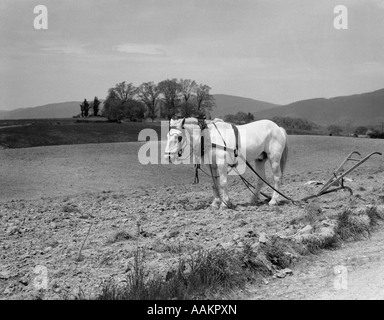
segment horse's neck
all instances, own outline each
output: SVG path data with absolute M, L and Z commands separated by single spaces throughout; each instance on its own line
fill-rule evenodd
M 188 132 L 190 139 L 190 143 L 192 144 L 193 152 L 196 156 L 196 152 L 200 152 L 201 144 L 201 137 L 204 136 L 205 138 L 204 144 L 205 143 L 210 140 L 209 131 L 208 127 L 202 131 L 199 125 L 194 123 L 189 123 L 184 125 L 185 130 Z
M 200 134 L 200 128 L 198 124 L 197 124 L 187 123 L 189 124 L 185 124 L 184 127 L 187 131 L 190 136 L 191 137 L 195 135 L 196 134 Z

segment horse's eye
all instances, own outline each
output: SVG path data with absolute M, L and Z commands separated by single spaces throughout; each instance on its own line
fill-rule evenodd
M 182 136 L 178 136 L 178 142 L 181 142 L 182 140 Z

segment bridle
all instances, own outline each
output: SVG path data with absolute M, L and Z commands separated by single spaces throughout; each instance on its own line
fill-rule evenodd
M 179 143 L 183 141 L 183 145 L 181 147 L 178 151 L 172 151 L 166 152 L 166 154 L 169 158 L 172 155 L 177 154 L 179 158 L 182 156 L 183 150 L 186 144 L 186 139 L 183 130 L 185 130 L 184 125 L 185 124 L 182 124 L 181 129 L 177 126 L 170 126 L 169 129 L 169 135 L 170 137 L 176 135 L 178 137 L 178 141 Z M 204 137 L 202 133 L 204 129 L 208 128 L 205 118 L 196 118 L 198 121 L 198 125 L 200 129 L 200 133 L 201 157 L 205 156 L 204 155 Z M 170 134 L 171 130 L 175 130 L 180 131 L 181 134 L 179 135 L 176 133 Z M 187 157 L 184 158 L 188 158 L 190 155 Z M 180 160 L 184 160 L 184 159 L 180 159 Z
M 183 131 L 184 129 L 183 125 L 181 129 L 175 126 L 170 126 L 169 137 L 176 135 L 177 134 L 179 144 L 183 139 L 183 138 L 185 135 Z M 185 143 L 185 137 L 183 142 L 184 144 L 179 150 L 171 152 L 172 151 L 167 152 L 166 154 L 169 156 L 176 154 L 177 154 L 179 158 L 180 156 L 181 158 L 183 150 Z M 177 133 L 170 134 L 171 130 L 176 130 L 180 131 L 181 134 L 179 135 L 178 136 Z

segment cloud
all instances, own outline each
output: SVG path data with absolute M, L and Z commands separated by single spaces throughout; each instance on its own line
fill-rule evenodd
M 47 51 L 49 52 L 61 54 L 76 55 L 82 55 L 87 53 L 86 48 L 85 50 L 85 45 L 53 45 L 51 46 L 47 46 L 42 48 L 43 51 Z
M 375 1 L 379 8 L 384 9 L 384 0 L 375 0 Z
M 126 44 L 121 44 L 113 47 L 115 48 L 113 49 L 119 52 L 131 54 L 152 55 L 165 55 L 165 51 L 161 46 L 150 44 L 124 43 Z
M 353 72 L 358 75 L 368 76 L 379 75 L 383 75 L 384 73 L 384 63 L 380 62 L 364 62 L 355 66 Z

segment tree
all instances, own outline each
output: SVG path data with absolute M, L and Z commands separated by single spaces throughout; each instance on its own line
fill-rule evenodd
M 228 114 L 224 116 L 224 121 L 226 122 L 233 123 L 237 123 L 236 115 L 232 114 Z
M 332 124 L 334 125 L 329 125 L 327 128 L 330 133 L 330 134 L 335 135 L 340 135 L 342 132 L 343 131 L 341 127 L 338 125 Z
M 116 84 L 115 87 L 109 89 L 109 92 L 113 91 L 115 95 L 116 99 L 121 100 L 119 101 L 125 102 L 133 99 L 137 93 L 137 89 L 132 83 L 126 84 L 126 82 L 124 81 Z
M 110 89 L 107 97 L 104 103 L 104 107 L 102 115 L 103 116 L 108 118 L 108 120 L 118 120 L 119 111 L 122 107 L 122 104 L 120 100 L 116 96 L 114 91 Z
M 148 109 L 148 116 L 152 119 L 152 123 L 157 116 L 158 106 L 157 107 L 158 103 L 159 96 L 161 93 L 158 86 L 153 82 L 146 82 L 142 84 L 141 84 L 138 89 L 138 94 L 141 99 L 147 107 Z
M 360 126 L 356 128 L 354 132 L 355 134 L 360 135 L 365 135 L 367 133 L 368 129 L 369 128 L 362 126 Z
M 214 97 L 209 93 L 211 89 L 208 85 L 200 84 L 196 86 L 196 102 L 197 106 L 196 108 L 197 116 L 203 116 L 210 112 L 215 105 Z
M 115 87 L 108 89 L 108 95 L 104 104 L 105 108 L 104 109 L 104 116 L 107 116 L 109 120 L 121 120 L 127 113 L 125 109 L 129 107 L 130 102 L 134 101 L 134 98 L 137 93 L 137 89 L 132 83 L 126 84 L 124 80 L 123 82 L 116 84 Z
M 143 102 L 134 100 L 129 100 L 123 104 L 123 106 L 121 109 L 120 115 L 120 119 L 125 118 L 130 120 L 131 121 L 140 121 L 145 118 L 145 114 L 147 110 L 145 105 Z
M 99 111 L 99 109 L 100 101 L 99 101 L 97 96 L 95 96 L 92 107 L 93 107 L 94 116 L 97 116 Z
M 278 117 L 276 116 L 272 118 L 272 122 L 273 121 L 280 126 L 285 128 L 287 130 L 296 129 L 310 131 L 319 127 L 318 125 L 305 119 L 300 118 L 282 117 Z
M 250 112 L 246 113 L 239 111 L 238 113 L 234 115 L 230 114 L 224 116 L 224 121 L 232 123 L 241 124 L 250 123 L 248 122 L 254 121 L 254 116 Z
M 180 79 L 179 84 L 180 82 L 180 90 L 182 95 L 183 95 L 185 102 L 185 109 L 184 116 L 187 117 L 191 116 L 193 114 L 192 113 L 188 108 L 188 101 L 193 93 L 196 92 L 197 85 L 196 82 L 190 79 Z
M 163 110 L 164 114 L 169 120 L 177 114 L 179 110 L 181 86 L 176 79 L 169 79 L 161 81 L 158 85 L 158 90 L 162 93 L 163 97 L 164 107 L 165 110 Z
M 88 115 L 89 108 L 89 104 L 87 100 L 85 98 L 84 100 L 80 105 L 81 113 L 81 117 L 87 117 Z

